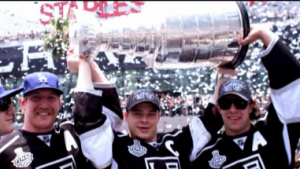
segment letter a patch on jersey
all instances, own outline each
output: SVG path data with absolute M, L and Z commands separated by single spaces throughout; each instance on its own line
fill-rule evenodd
M 147 152 L 147 148 L 142 146 L 141 144 L 140 146 L 140 141 L 135 139 L 134 141 L 133 139 L 134 143 L 134 144 L 130 146 L 128 146 L 128 151 L 133 155 L 137 157 L 140 157 L 146 154 Z
M 22 148 L 20 146 L 18 149 L 17 147 L 14 151 L 16 154 L 16 156 L 14 160 L 12 160 L 13 165 L 17 168 L 25 168 L 29 166 L 33 160 L 33 154 L 29 152 L 24 152 Z
M 226 160 L 226 156 L 222 155 L 220 155 L 218 150 L 214 150 L 212 153 L 213 157 L 209 162 L 209 165 L 213 168 L 219 169 Z

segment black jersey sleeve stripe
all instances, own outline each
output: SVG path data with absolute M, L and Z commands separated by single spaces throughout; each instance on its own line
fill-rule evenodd
M 299 133 L 289 133 L 288 131 L 287 124 L 296 123 L 300 123 L 300 116 L 298 111 L 300 108 L 299 100 L 300 92 L 300 65 L 296 58 L 290 51 L 288 47 L 278 38 L 273 38 L 273 39 L 267 50 L 263 52 L 262 56 L 262 62 L 267 70 L 269 77 L 271 92 L 271 100 L 276 112 L 280 122 L 283 126 L 282 135 L 284 146 L 289 164 L 290 164 L 293 159 L 293 150 L 291 150 L 291 144 L 295 141 L 290 139 L 289 135 L 299 135 Z
M 104 83 L 96 83 L 95 82 L 94 87 L 96 90 L 101 90 L 102 92 L 102 98 L 106 98 L 102 100 L 102 105 L 108 109 L 113 113 L 118 116 L 122 121 L 123 119 L 123 114 L 118 94 L 114 84 Z
M 87 131 L 91 130 L 100 126 L 103 124 L 106 118 L 107 117 L 102 114 L 102 97 L 92 94 L 84 92 L 76 92 L 75 95 L 75 102 L 73 110 L 75 126 L 75 130 L 79 135 Z
M 288 47 L 279 39 L 271 50 L 267 55 L 262 57 L 262 62 L 267 70 L 268 72 L 270 83 L 270 87 L 273 89 L 279 89 L 292 82 L 299 78 L 300 78 L 300 65 L 296 58 L 294 56 L 290 51 Z M 272 47 L 271 45 L 267 48 Z

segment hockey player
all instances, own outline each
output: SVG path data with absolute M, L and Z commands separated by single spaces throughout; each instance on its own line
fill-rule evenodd
M 24 115 L 24 125 L 22 129 L 13 132 L 7 135 L 0 140 L 0 168 L 11 169 L 23 168 L 46 169 L 56 169 L 69 168 L 78 169 L 87 168 L 91 169 L 94 168 L 91 163 L 83 155 L 81 149 L 81 145 L 78 137 L 74 130 L 74 126 L 72 121 L 64 120 L 54 127 L 54 123 L 61 105 L 62 101 L 60 97 L 63 92 L 59 87 L 57 75 L 47 72 L 37 72 L 29 74 L 24 78 L 23 87 L 23 98 L 19 99 Z M 80 69 L 78 80 L 79 86 L 82 88 L 91 85 L 91 91 L 95 91 L 92 93 L 98 93 L 93 88 L 93 84 L 87 84 L 85 79 L 89 77 L 88 75 L 90 71 L 84 72 L 88 69 Z M 79 103 L 81 98 L 78 98 Z M 83 64 L 80 66 L 87 66 Z
M 231 79 L 222 84 L 219 90 L 216 106 L 217 112 L 221 114 L 224 122 L 225 132 L 212 138 L 208 145 L 201 151 L 197 155 L 197 159 L 190 168 L 194 169 L 209 168 L 214 169 L 218 168 L 227 169 L 238 169 L 253 168 L 262 169 L 279 168 L 284 169 L 293 168 L 294 164 L 295 151 L 299 137 L 300 117 L 299 111 L 300 107 L 300 65 L 296 59 L 289 50 L 278 37 L 278 36 L 268 29 L 259 27 L 251 27 L 250 35 L 240 42 L 242 45 L 254 42 L 259 39 L 263 42 L 265 50 L 260 53 L 259 56 L 268 73 L 269 77 L 271 92 L 271 102 L 264 117 L 258 120 L 255 124 L 251 124 L 251 120 L 256 117 L 255 110 L 250 88 L 245 82 Z
M 12 104 L 11 97 L 22 91 L 24 89 L 21 87 L 16 89 L 8 90 L 6 91 L 2 85 L 0 87 L 0 137 L 6 134 L 11 133 L 14 129 L 14 127 L 12 123 L 13 119 L 12 115 L 16 112 L 15 109 Z
M 222 125 L 222 119 L 216 117 L 209 111 L 199 118 L 194 118 L 189 125 L 180 130 L 178 130 L 158 136 L 157 133 L 157 126 L 160 116 L 159 101 L 153 92 L 146 90 L 138 90 L 132 93 L 129 97 L 127 105 L 127 113 L 125 116 L 129 126 L 130 134 L 124 134 L 113 131 L 111 127 L 116 118 L 111 118 L 106 114 L 114 114 L 118 115 L 122 114 L 117 91 L 113 83 L 103 81 L 103 74 L 99 74 L 100 70 L 97 66 L 89 64 L 93 75 L 93 82 L 97 84 L 97 89 L 102 92 L 102 97 L 92 93 L 77 93 L 76 98 L 86 98 L 81 100 L 75 100 L 74 109 L 74 116 L 76 131 L 80 138 L 84 155 L 95 164 L 99 168 L 104 168 L 110 165 L 114 169 L 120 168 L 137 169 L 153 169 L 157 168 L 164 169 L 185 169 L 190 165 L 190 161 L 195 160 L 196 155 L 208 142 L 211 138 L 211 135 L 218 132 Z M 70 71 L 76 72 L 78 67 L 78 61 L 69 62 Z M 77 56 L 70 49 L 67 57 L 76 59 Z M 208 105 L 208 109 L 213 108 Z

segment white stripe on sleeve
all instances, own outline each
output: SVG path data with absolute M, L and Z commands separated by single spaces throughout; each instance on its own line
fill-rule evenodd
M 113 159 L 112 152 L 112 148 L 113 144 L 114 136 L 111 126 L 111 122 L 110 122 L 109 118 L 107 118 L 104 124 L 101 126 L 97 128 L 90 131 L 84 133 L 79 136 L 83 153 L 85 157 L 89 159 L 93 164 L 96 168 L 105 168 L 111 164 Z
M 205 146 L 211 139 L 211 135 L 207 130 L 202 122 L 199 118 L 200 117 L 194 117 L 190 123 L 189 126 L 193 142 L 193 147 L 192 151 L 190 155 L 190 161 L 194 161 L 197 157 L 197 153 L 202 150 Z
M 299 100 L 300 92 L 300 79 L 298 79 L 282 88 L 277 90 L 271 89 L 271 99 L 278 116 L 279 120 L 282 122 L 283 126 L 283 133 L 282 133 L 285 146 L 285 148 L 289 161 L 290 165 L 292 159 L 291 155 L 291 151 L 295 151 L 290 149 L 290 141 L 288 136 L 287 125 L 287 124 L 291 123 L 300 122 L 300 112 L 299 114 L 300 106 L 300 98 Z

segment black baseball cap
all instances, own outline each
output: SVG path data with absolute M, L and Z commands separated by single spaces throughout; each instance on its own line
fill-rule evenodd
M 238 96 L 247 101 L 253 101 L 251 91 L 248 85 L 243 81 L 242 81 L 235 79 L 230 79 L 222 84 L 219 89 L 219 93 L 218 100 L 224 96 L 229 94 L 233 94 Z
M 159 99 L 155 94 L 155 93 L 150 90 L 144 89 L 140 89 L 135 91 L 128 97 L 127 101 L 126 110 L 127 111 L 128 111 L 138 104 L 144 102 L 148 102 L 152 103 L 156 106 L 158 110 L 160 110 L 159 103 Z

